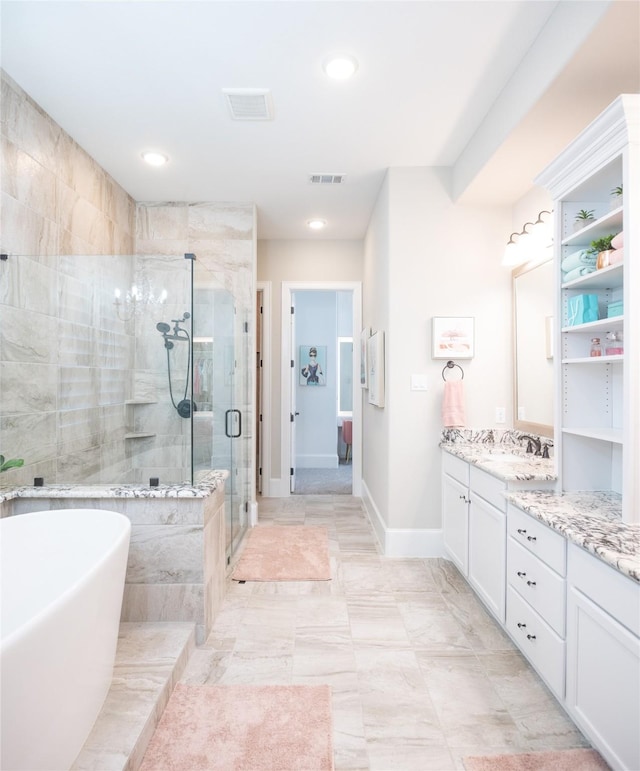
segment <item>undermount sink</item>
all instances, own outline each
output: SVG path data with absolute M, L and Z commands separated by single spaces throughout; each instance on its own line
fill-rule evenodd
M 524 461 L 529 460 L 535 457 L 542 457 L 540 456 L 534 456 L 533 454 L 525 455 L 509 453 L 492 453 L 489 460 L 493 460 L 501 462 L 520 462 Z

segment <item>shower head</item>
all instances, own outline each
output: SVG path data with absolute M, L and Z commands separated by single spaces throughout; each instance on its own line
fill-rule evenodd
M 170 329 L 170 325 L 164 322 L 161 322 L 157 323 L 156 328 L 160 333 L 165 334 L 169 332 L 171 328 Z

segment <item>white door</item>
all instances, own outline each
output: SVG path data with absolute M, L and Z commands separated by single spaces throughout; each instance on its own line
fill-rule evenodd
M 290 492 L 295 493 L 295 475 L 296 453 L 296 419 L 298 415 L 296 404 L 297 387 L 296 349 L 295 322 L 295 295 L 292 291 L 291 296 L 290 321 L 290 347 L 289 356 L 291 364 L 290 369 L 290 479 Z

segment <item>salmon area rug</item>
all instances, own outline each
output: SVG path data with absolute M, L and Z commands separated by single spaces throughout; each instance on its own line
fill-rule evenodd
M 481 756 L 467 757 L 463 759 L 465 771 L 609 771 L 609 766 L 595 750 L 587 749 L 574 749 L 571 750 L 536 752 L 520 754 L 506 754 L 490 756 Z
M 328 532 L 325 527 L 311 526 L 262 526 L 258 525 L 249 532 L 241 555 L 232 572 L 232 579 L 238 581 L 315 581 L 330 580 L 331 576 L 328 543 Z
M 139 771 L 333 771 L 331 691 L 329 686 L 221 686 L 189 686 L 178 684 L 171 696 L 148 747 Z

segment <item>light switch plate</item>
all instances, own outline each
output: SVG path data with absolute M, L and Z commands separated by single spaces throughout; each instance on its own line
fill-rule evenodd
M 496 423 L 506 423 L 506 409 L 503 407 L 496 407 L 496 411 L 495 418 Z
M 411 390 L 416 391 L 424 391 L 428 390 L 428 376 L 424 374 L 411 374 Z

